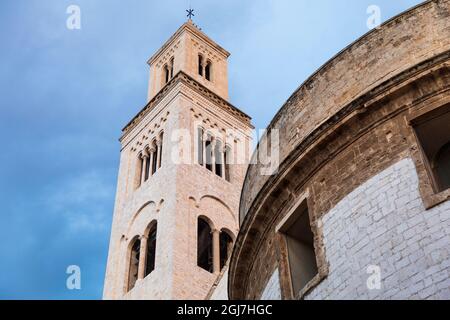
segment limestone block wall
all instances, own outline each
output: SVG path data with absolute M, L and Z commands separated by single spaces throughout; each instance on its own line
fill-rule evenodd
M 450 202 L 445 202 L 438 206 L 426 211 L 418 190 L 419 181 L 414 164 L 410 158 L 406 158 L 376 175 L 350 193 L 322 218 L 324 243 L 330 270 L 328 277 L 307 295 L 307 299 L 450 299 Z M 367 267 L 372 265 L 381 267 L 381 289 L 369 290 L 366 283 L 370 275 L 367 271 Z
M 270 278 L 264 289 L 264 290 L 261 296 L 261 300 L 281 300 L 281 293 L 280 284 L 279 273 L 278 269 L 276 269 Z

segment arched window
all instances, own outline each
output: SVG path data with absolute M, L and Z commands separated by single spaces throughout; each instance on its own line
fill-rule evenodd
M 173 78 L 174 72 L 174 58 L 172 57 L 170 61 L 170 79 Z
M 148 234 L 147 244 L 146 257 L 146 263 L 145 276 L 146 276 L 155 270 L 156 247 L 157 229 L 157 223 L 155 222 L 151 228 Z
M 147 181 L 150 175 L 150 159 L 148 157 L 148 153 L 147 156 L 145 160 L 145 169 L 144 180 Z
M 198 74 L 201 76 L 203 76 L 203 56 L 199 54 L 198 57 Z
M 153 149 L 152 164 L 152 174 L 154 174 L 155 173 L 157 169 L 158 147 L 155 141 L 153 143 Z
M 223 230 L 222 230 L 220 234 L 220 269 L 222 270 L 223 268 L 226 264 L 230 257 L 232 251 L 233 241 L 232 237 L 231 237 L 227 231 Z
M 435 159 L 434 164 L 434 169 L 436 173 L 436 177 L 440 190 L 444 190 L 450 188 L 450 141 L 448 143 L 441 147 L 438 152 Z
M 211 228 L 209 224 L 203 218 L 199 217 L 198 219 L 197 246 L 197 265 L 207 271 L 213 274 L 213 248 Z
M 206 155 L 205 163 L 206 161 L 206 168 L 211 171 L 212 171 L 212 151 L 213 153 L 212 146 L 212 136 L 208 134 L 207 139 L 205 143 Z
M 211 81 L 211 79 L 212 65 L 210 61 L 208 61 L 205 68 L 205 78 L 209 81 Z
M 215 148 L 214 152 L 215 156 L 215 172 L 218 176 L 222 177 L 222 170 L 223 156 L 223 152 L 222 143 L 220 140 L 216 140 Z
M 166 64 L 164 67 L 164 74 L 165 84 L 167 84 L 168 83 L 170 78 L 170 73 L 169 68 Z
M 160 168 L 162 163 L 162 157 L 163 151 L 162 153 L 163 147 L 163 134 L 164 136 L 163 132 L 161 132 L 159 140 L 158 150 L 159 154 L 158 164 L 158 168 Z
M 141 154 L 139 154 L 138 157 L 136 165 L 135 174 L 135 189 L 139 188 L 141 186 L 142 180 L 143 161 L 143 158 Z
M 132 242 L 131 247 L 129 266 L 128 285 L 128 290 L 126 291 L 129 291 L 134 287 L 136 282 L 138 278 L 139 260 L 140 252 L 140 240 L 137 238 Z
M 232 162 L 231 153 L 231 148 L 228 146 L 225 147 L 224 160 L 224 170 L 225 170 L 224 174 L 226 181 L 230 181 L 231 172 L 230 171 L 230 163 Z
M 202 128 L 200 126 L 197 130 L 197 136 L 198 134 L 197 141 L 197 154 L 198 164 L 203 165 L 203 138 L 204 132 Z

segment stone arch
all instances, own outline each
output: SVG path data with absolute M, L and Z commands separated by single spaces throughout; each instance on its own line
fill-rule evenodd
M 198 203 L 198 207 L 201 207 L 201 204 L 202 200 L 207 199 L 212 199 L 218 202 L 223 206 L 226 208 L 226 212 L 230 215 L 234 222 L 237 224 L 237 219 L 232 210 L 224 201 L 217 197 L 213 195 L 203 195 L 200 199 Z
M 125 235 L 129 237 L 133 230 L 134 224 L 135 226 L 135 221 L 138 220 L 144 211 L 144 210 L 156 207 L 156 203 L 153 201 L 149 201 L 145 203 L 144 203 L 136 212 L 130 220 L 130 222 L 126 230 L 127 230 L 125 234 Z

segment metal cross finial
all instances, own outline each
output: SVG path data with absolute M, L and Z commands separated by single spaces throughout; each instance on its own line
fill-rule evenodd
M 195 16 L 194 12 L 193 14 L 194 10 L 195 9 L 188 8 L 190 9 L 186 10 L 188 19 L 191 20 L 193 16 Z

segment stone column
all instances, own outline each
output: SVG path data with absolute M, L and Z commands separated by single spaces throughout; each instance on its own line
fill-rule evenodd
M 150 153 L 150 157 L 149 162 L 150 160 L 149 167 L 149 176 L 152 176 L 153 174 L 153 162 L 154 160 L 155 148 L 152 147 L 149 152 Z
M 143 279 L 145 275 L 146 258 L 147 246 L 147 236 L 141 236 L 140 241 L 140 250 L 139 257 L 138 276 L 138 280 Z
M 162 151 L 161 148 L 162 142 L 161 140 L 157 140 L 156 145 L 157 143 L 157 151 L 158 149 L 157 156 L 157 162 L 156 169 L 160 168 L 161 166 L 161 155 Z
M 214 229 L 213 231 L 212 229 L 213 239 L 213 269 L 214 273 L 220 273 L 220 232 L 218 229 Z

